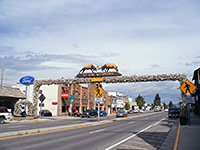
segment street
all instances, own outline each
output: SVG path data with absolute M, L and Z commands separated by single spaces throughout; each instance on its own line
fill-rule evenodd
M 49 120 L 45 121 L 27 122 L 15 122 L 8 124 L 4 124 L 0 126 L 0 133 L 7 132 L 16 131 L 32 129 L 49 128 L 47 127 L 61 126 L 72 125 L 84 123 L 91 122 L 96 122 L 97 120 L 97 118 L 79 118 L 74 117 L 74 119 L 63 119 L 57 120 L 55 121 L 54 117 L 43 117 L 45 120 L 46 118 Z M 108 120 L 112 120 L 116 118 L 115 115 L 115 114 L 104 117 L 100 117 L 100 121 Z M 129 116 L 136 116 L 143 115 L 143 113 L 138 113 L 134 114 L 129 114 Z M 145 112 L 145 114 L 152 113 L 150 112 Z
M 9 138 L 5 138 L 0 140 L 0 149 L 8 149 L 12 150 L 17 149 L 30 149 L 28 150 L 35 149 L 64 149 L 62 150 L 70 149 L 93 150 L 95 149 L 100 150 L 108 148 L 108 149 L 112 149 L 112 146 L 126 139 L 131 136 L 135 136 L 149 128 L 156 123 L 163 119 L 166 119 L 168 113 L 164 112 L 159 113 L 147 113 L 133 114 L 129 114 L 130 119 L 126 118 L 120 118 L 120 120 L 116 120 L 111 122 L 107 122 L 99 124 L 94 125 L 90 125 L 79 127 L 54 131 L 48 132 L 23 135 L 16 137 Z M 61 126 L 65 124 L 77 124 L 89 122 L 96 122 L 96 118 L 83 118 L 85 119 L 61 120 L 60 121 L 36 122 L 22 123 L 6 124 L 0 127 L 0 133 L 5 132 L 16 131 L 22 128 L 30 129 L 37 128 L 41 128 L 45 126 L 52 127 L 57 125 Z M 109 116 L 102 119 L 104 120 L 111 120 L 115 118 L 115 116 Z M 152 136 L 153 143 L 158 142 L 159 146 L 161 146 L 161 141 L 155 141 Z M 151 145 L 151 142 L 147 143 Z M 135 118 L 130 118 L 135 116 Z M 164 139 L 162 136 L 162 140 Z

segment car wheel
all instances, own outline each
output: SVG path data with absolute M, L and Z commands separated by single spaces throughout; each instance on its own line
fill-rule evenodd
M 4 118 L 0 118 L 0 124 L 3 124 L 4 122 Z
M 76 117 L 77 117 L 77 114 L 73 115 Z

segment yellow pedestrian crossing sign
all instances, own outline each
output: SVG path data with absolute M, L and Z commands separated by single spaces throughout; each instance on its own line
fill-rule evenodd
M 191 95 L 196 88 L 196 86 L 187 79 L 186 80 L 179 88 L 185 95 Z
M 99 86 L 97 88 L 96 87 L 94 91 L 93 92 L 97 95 L 95 96 L 99 97 L 103 94 L 104 90 Z

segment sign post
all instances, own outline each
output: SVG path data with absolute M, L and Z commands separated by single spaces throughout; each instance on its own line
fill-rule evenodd
M 98 123 L 100 121 L 99 117 L 100 109 L 100 103 L 103 103 L 103 98 L 99 97 L 103 94 L 104 90 L 102 88 L 102 84 L 101 86 L 99 82 L 97 85 L 97 86 L 93 92 L 95 93 L 97 98 L 95 98 L 95 101 L 98 105 Z
M 98 102 L 98 123 L 100 120 L 99 116 L 100 118 L 99 112 L 100 114 L 100 102 Z
M 31 76 L 25 76 L 21 78 L 20 78 L 19 82 L 27 87 L 25 87 L 25 92 L 26 102 L 28 100 L 27 97 L 28 93 L 27 95 L 27 89 L 29 85 L 33 84 L 33 83 L 35 80 L 35 78 Z M 27 114 L 26 111 L 27 113 L 26 107 L 27 107 L 25 104 L 24 109 L 25 114 Z
M 41 93 L 40 97 L 39 95 L 40 105 L 40 119 L 41 117 L 42 109 L 42 105 L 43 101 L 47 98 L 44 96 L 45 95 Z
M 186 106 L 187 112 L 188 124 L 191 125 L 190 109 L 189 106 L 190 104 L 194 104 L 195 103 L 194 99 L 195 98 L 191 96 L 191 95 L 196 88 L 197 87 L 193 84 L 187 79 L 186 80 L 179 88 L 186 96 L 183 95 L 182 98 L 182 103 L 186 103 L 187 104 Z

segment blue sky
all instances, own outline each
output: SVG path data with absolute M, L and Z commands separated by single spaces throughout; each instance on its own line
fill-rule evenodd
M 83 0 L 85 1 L 77 0 L 48 0 L 44 1 L 38 0 L 0 0 L 0 68 L 5 67 L 3 85 L 8 86 L 15 85 L 23 75 L 31 75 L 38 79 L 74 78 L 83 66 L 87 64 L 102 65 L 106 63 L 114 63 L 118 65 L 120 73 L 124 75 L 135 75 L 173 73 L 185 73 L 190 81 L 192 79 L 193 71 L 200 67 L 200 0 Z M 167 103 L 171 100 L 177 102 L 180 95 L 179 82 L 154 82 L 152 83 L 109 84 L 104 85 L 104 90 L 121 91 L 134 99 L 140 94 L 145 97 L 145 100 L 150 103 L 158 92 L 161 97 L 161 101 Z

